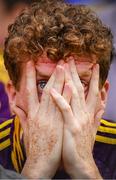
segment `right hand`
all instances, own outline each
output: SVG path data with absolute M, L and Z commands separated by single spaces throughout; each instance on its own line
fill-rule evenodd
M 89 89 L 87 97 L 87 100 L 85 99 L 84 88 L 79 77 L 74 60 L 72 59 L 66 64 L 65 65 L 65 84 L 64 88 L 67 84 L 68 87 L 63 89 L 63 95 L 59 94 L 56 90 L 52 89 L 51 94 L 59 109 L 62 113 L 64 121 L 64 126 L 63 147 L 62 156 L 64 167 L 66 171 L 70 176 L 71 178 L 75 179 L 93 179 L 95 178 L 102 179 L 97 167 L 94 161 L 92 153 L 95 140 L 95 137 L 99 123 L 99 121 L 101 118 L 103 111 L 102 106 L 99 107 L 99 110 L 96 115 L 96 107 L 99 97 L 99 67 L 98 65 L 94 65 L 90 82 Z
M 42 97 L 41 98 L 41 102 L 39 102 L 38 97 L 36 83 L 36 73 L 34 65 L 34 63 L 30 61 L 27 63 L 26 70 L 26 83 L 27 81 L 26 88 L 27 92 L 28 112 L 27 117 L 25 120 L 23 119 L 19 109 L 15 106 L 14 110 L 21 120 L 21 124 L 23 128 L 26 144 L 27 159 L 23 169 L 22 174 L 30 178 L 52 178 L 54 175 L 59 166 L 61 159 L 62 140 L 63 132 L 63 123 L 61 114 L 57 108 L 54 104 L 53 100 L 50 94 L 50 88 L 54 88 L 61 94 L 63 88 L 64 82 L 64 72 L 62 67 L 61 66 L 57 66 L 54 72 L 50 78 L 48 82 L 43 91 Z

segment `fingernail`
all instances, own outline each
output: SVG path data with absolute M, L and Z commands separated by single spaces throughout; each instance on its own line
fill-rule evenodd
M 64 68 L 62 66 L 58 65 L 57 64 L 56 71 L 57 75 L 58 74 L 63 72 L 64 70 Z
M 31 68 L 33 65 L 33 61 L 28 61 L 26 65 L 27 68 Z
M 99 70 L 99 64 L 96 64 L 95 66 L 96 70 Z
M 74 61 L 74 57 L 73 56 L 69 56 L 69 58 L 68 56 L 66 62 L 68 63 L 70 61 Z
M 64 69 L 63 66 L 59 65 L 57 65 L 57 69 Z
M 58 65 L 62 65 L 60 66 L 64 65 L 65 61 L 64 63 L 64 60 L 60 60 L 58 63 Z

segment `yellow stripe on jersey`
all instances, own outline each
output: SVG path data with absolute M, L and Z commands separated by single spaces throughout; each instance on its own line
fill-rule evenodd
M 13 122 L 13 119 L 8 119 L 10 120 L 7 120 L 1 124 L 0 125 L 0 129 L 1 129 L 10 124 Z
M 7 129 L 1 132 L 0 133 L 0 139 L 1 139 L 9 135 L 10 133 L 10 128 L 7 128 Z
M 0 151 L 1 151 L 11 145 L 10 139 L 5 140 L 4 142 L 0 143 Z
M 112 134 L 116 134 L 116 128 L 107 127 L 99 126 L 98 131 L 101 132 Z
M 116 123 L 114 123 L 101 119 L 101 121 L 100 122 L 105 125 L 111 127 L 116 127 Z
M 115 145 L 116 143 L 116 139 L 103 136 L 99 135 L 96 135 L 96 141 L 98 142 L 102 142 L 103 143 Z
M 20 124 L 19 118 L 16 116 L 14 122 L 14 126 L 13 141 L 13 148 L 11 156 L 12 162 L 14 166 L 14 167 L 18 173 L 19 171 L 20 173 L 20 168 L 21 170 L 23 166 L 22 161 L 24 160 L 23 151 L 22 152 L 20 137 L 21 139 L 22 130 Z

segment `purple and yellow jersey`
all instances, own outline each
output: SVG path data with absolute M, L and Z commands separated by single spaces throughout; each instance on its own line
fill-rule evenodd
M 116 123 L 113 122 L 113 123 L 102 119 L 101 122 L 101 123 L 98 129 L 96 137 L 96 141 L 94 146 L 93 155 L 98 168 L 101 174 L 104 179 L 116 179 Z
M 18 172 L 21 172 L 22 169 L 26 158 L 25 157 L 25 153 L 23 144 L 22 131 L 19 121 L 19 119 L 17 117 L 13 116 L 13 117 L 9 119 L 4 121 L 0 119 L 0 164 L 7 169 L 14 170 Z
M 4 64 L 2 50 L 0 50 L 0 119 L 4 120 L 9 118 L 10 116 L 10 111 L 8 98 L 5 90 L 5 84 L 8 82 L 9 78 L 6 70 L 4 66 Z
M 4 82 L 3 84 L 0 80 L 0 119 L 5 120 L 10 118 L 11 116 L 9 102 L 7 94 L 5 90 L 5 87 Z
M 26 159 L 23 142 L 22 139 L 22 130 L 20 126 L 19 119 L 16 117 L 12 117 L 12 118 L 5 121 L 0 120 L 0 164 L 4 166 L 5 168 L 17 171 L 17 172 L 21 172 L 22 169 L 24 165 Z M 93 151 L 93 155 L 97 166 L 101 174 L 104 179 L 116 179 L 116 123 L 109 122 L 105 120 L 101 119 L 101 125 L 99 126 L 98 131 L 96 136 L 96 140 Z M 58 178 L 62 178 L 64 179 L 68 177 L 64 175 L 63 176 L 63 171 Z

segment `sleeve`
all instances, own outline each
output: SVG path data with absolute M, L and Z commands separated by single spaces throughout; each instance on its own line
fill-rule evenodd
M 0 164 L 0 179 L 26 179 L 24 177 L 17 173 L 9 170 L 4 169 Z
M 20 125 L 19 119 L 15 116 L 12 116 L 11 119 L 4 120 L 0 119 L 0 163 L 5 169 L 14 170 L 12 171 L 17 171 L 19 174 L 22 170 L 26 159 L 26 157 L 23 140 L 23 134 L 22 129 Z

